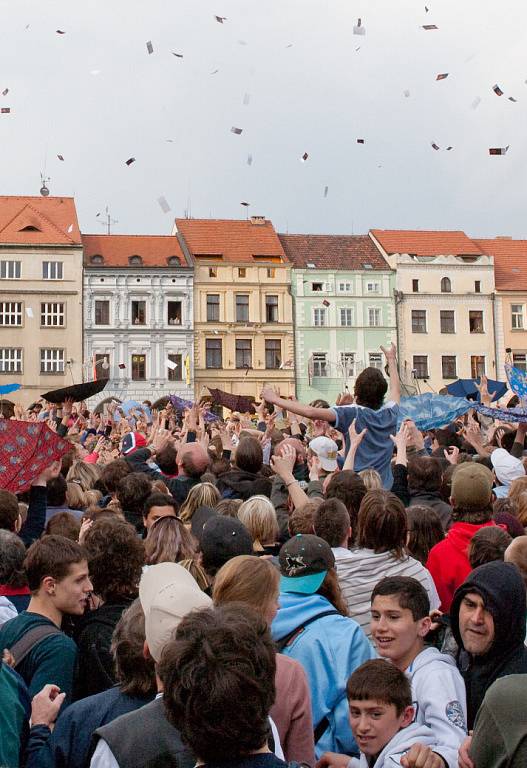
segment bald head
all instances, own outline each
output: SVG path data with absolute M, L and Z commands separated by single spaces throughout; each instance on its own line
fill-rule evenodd
M 184 444 L 179 450 L 177 456 L 177 464 L 180 469 L 186 476 L 199 479 L 209 466 L 209 458 L 206 450 L 198 443 L 194 442 Z
M 504 558 L 505 562 L 514 564 L 518 568 L 527 588 L 527 535 L 515 537 L 505 551 Z

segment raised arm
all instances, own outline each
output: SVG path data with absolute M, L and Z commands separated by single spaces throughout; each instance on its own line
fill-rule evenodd
M 270 387 L 265 387 L 262 391 L 260 396 L 268 403 L 287 411 L 313 420 L 317 419 L 333 423 L 336 421 L 336 416 L 332 409 L 328 408 L 320 408 L 314 407 L 297 402 L 282 398 Z
M 389 399 L 399 404 L 401 395 L 399 375 L 397 369 L 396 353 L 397 351 L 395 346 L 392 342 L 389 348 L 380 347 L 385 356 L 388 365 L 390 385 L 389 395 Z

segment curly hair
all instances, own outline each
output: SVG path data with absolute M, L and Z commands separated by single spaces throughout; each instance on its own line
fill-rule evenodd
M 183 618 L 172 641 L 165 646 L 158 671 L 164 686 L 164 702 L 168 719 L 180 732 L 183 741 L 199 759 L 205 762 L 219 762 L 236 760 L 264 747 L 268 737 L 268 715 L 275 698 L 275 675 L 276 671 L 275 648 L 264 619 L 248 606 L 238 603 L 232 603 L 214 608 L 192 612 Z
M 137 536 L 133 526 L 120 519 L 104 518 L 95 521 L 84 537 L 83 545 L 88 555 L 89 570 L 94 592 L 106 602 L 110 600 L 118 600 L 124 597 L 136 597 L 138 593 L 138 586 L 144 562 L 144 546 L 142 542 Z

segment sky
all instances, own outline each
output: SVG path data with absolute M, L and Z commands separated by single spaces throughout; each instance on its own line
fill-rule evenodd
M 267 216 L 281 232 L 357 234 L 373 229 L 460 229 L 477 238 L 504 235 L 527 238 L 526 128 L 527 124 L 527 3 L 519 0 L 271 0 L 57 0 L 0 0 L 0 95 L 0 107 L 11 107 L 11 114 L 0 114 L 0 195 L 38 195 L 42 172 L 53 195 L 74 196 L 82 232 L 102 233 L 101 219 L 108 204 L 115 234 L 171 234 L 174 217 L 246 218 L 247 213 Z M 508 147 L 506 156 L 489 156 L 489 147 Z M 164 213 L 157 199 L 163 195 L 171 209 Z M 352 33 L 359 17 L 366 35 Z M 438 30 L 424 31 L 423 24 L 436 24 Z M 495 83 L 504 91 L 501 97 L 492 92 Z

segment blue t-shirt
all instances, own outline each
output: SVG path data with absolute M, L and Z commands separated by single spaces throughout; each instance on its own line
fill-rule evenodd
M 393 483 L 393 477 L 391 469 L 391 462 L 394 446 L 390 436 L 396 434 L 399 409 L 398 403 L 391 401 L 377 410 L 357 405 L 337 406 L 331 408 L 336 417 L 335 426 L 344 436 L 348 445 L 348 429 L 354 419 L 356 431 L 360 432 L 367 427 L 367 431 L 356 452 L 354 470 L 358 472 L 368 468 L 374 468 L 379 472 L 385 489 L 390 490 Z

